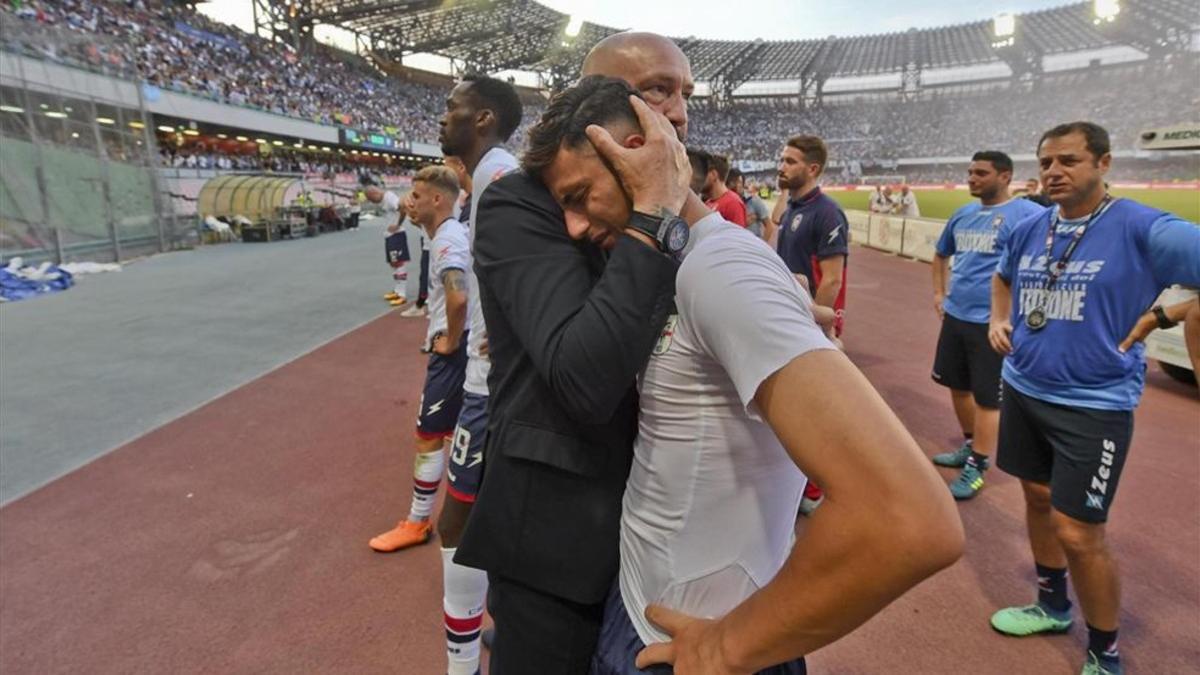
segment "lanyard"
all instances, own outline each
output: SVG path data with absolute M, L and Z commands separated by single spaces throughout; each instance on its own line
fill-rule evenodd
M 1061 275 L 1066 270 L 1069 259 L 1073 254 L 1083 236 L 1092 224 L 1108 207 L 1113 202 L 1112 197 L 1106 194 L 1103 200 L 1090 215 L 1083 225 L 1077 228 L 1061 258 L 1052 264 L 1052 250 L 1058 225 L 1060 221 L 1060 209 L 1056 208 L 1055 213 L 1050 222 L 1046 239 L 1046 262 L 1048 274 L 1044 289 L 1049 290 L 1053 288 Z

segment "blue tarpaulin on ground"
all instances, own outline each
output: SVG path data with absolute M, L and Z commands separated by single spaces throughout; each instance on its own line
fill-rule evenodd
M 74 284 L 73 277 L 70 273 L 55 266 L 50 266 L 37 278 L 27 277 L 8 268 L 0 268 L 0 296 L 6 301 L 17 301 L 44 294 L 57 292 L 68 289 Z

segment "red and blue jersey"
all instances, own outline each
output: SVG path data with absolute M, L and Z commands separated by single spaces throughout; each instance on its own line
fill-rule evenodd
M 815 295 L 821 280 L 819 261 L 836 256 L 842 256 L 848 261 L 848 224 L 845 214 L 835 201 L 823 193 L 819 186 L 804 195 L 790 199 L 779 224 L 777 251 L 793 274 L 803 274 L 808 280 L 811 292 Z M 843 266 L 843 283 L 833 307 L 838 315 L 836 331 L 840 336 L 846 295 L 846 262 Z

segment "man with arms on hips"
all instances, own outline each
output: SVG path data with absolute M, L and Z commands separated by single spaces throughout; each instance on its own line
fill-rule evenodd
M 1169 284 L 1200 285 L 1200 228 L 1169 214 L 1108 193 L 1104 179 L 1112 161 L 1108 132 L 1091 122 L 1074 122 L 1055 127 L 1042 135 L 1037 151 L 1042 181 L 1053 207 L 1013 229 L 993 277 L 989 339 L 996 350 L 1005 355 L 997 465 L 1021 480 L 1026 506 L 1027 527 L 1038 578 L 1037 603 L 1003 609 L 992 615 L 991 625 L 1002 633 L 1018 636 L 1065 631 L 1073 624 L 1066 575 L 1069 568 L 1088 631 L 1084 675 L 1114 675 L 1122 672 L 1117 645 L 1120 585 L 1115 561 L 1106 542 L 1105 527 L 1132 438 L 1133 414 L 1143 390 L 1145 367 L 1143 344 L 1123 349 L 1122 339 Z
M 984 476 L 995 450 L 999 424 L 999 393 L 1002 358 L 991 348 L 988 339 L 991 297 L 991 279 L 1006 238 L 1016 224 L 1044 210 L 1034 202 L 1013 198 L 1008 191 L 1013 169 L 1011 157 L 999 151 L 979 151 L 972 157 L 967 180 L 970 193 L 980 201 L 962 206 L 951 216 L 937 243 L 933 264 L 934 308 L 942 322 L 932 373 L 934 381 L 949 388 L 954 410 L 965 440 L 957 450 L 933 456 L 934 464 L 962 469 L 958 477 L 949 485 L 952 495 L 961 500 L 973 498 L 984 485 Z M 951 255 L 954 260 L 953 269 L 948 268 Z
M 778 183 L 782 192 L 780 201 L 786 201 L 779 222 L 777 252 L 793 273 L 804 275 L 816 303 L 833 309 L 837 316 L 834 326 L 834 335 L 840 337 L 843 331 L 846 290 L 845 280 L 848 256 L 848 224 L 843 211 L 835 202 L 821 191 L 818 182 L 827 162 L 827 150 L 822 138 L 800 134 L 789 139 L 781 154 L 778 169 Z M 814 481 L 808 481 L 800 509 L 800 514 L 809 515 L 819 506 L 823 498 L 822 490 Z
M 479 298 L 478 280 L 471 266 L 466 269 L 468 292 L 468 320 L 467 361 L 462 405 L 453 438 L 447 472 L 447 493 L 436 525 L 442 548 L 444 599 L 443 603 L 448 655 L 448 675 L 472 675 L 479 670 L 482 615 L 487 589 L 486 572 L 455 563 L 453 558 L 482 481 L 487 420 L 489 360 L 486 351 L 486 327 Z M 467 76 L 454 87 L 447 99 L 439 140 L 444 155 L 458 157 L 466 171 L 471 173 L 472 196 L 467 216 L 472 224 L 477 222 L 481 195 L 493 181 L 517 167 L 517 160 L 503 147 L 522 120 L 522 105 L 512 84 L 485 76 Z M 470 227 L 470 239 L 473 247 L 475 227 Z
M 669 319 L 640 378 L 640 426 L 622 509 L 620 581 L 611 590 L 592 672 L 598 675 L 631 675 L 654 663 L 674 664 L 675 672 L 803 673 L 803 655 L 844 635 L 922 579 L 956 560 L 962 548 L 961 526 L 939 480 L 897 418 L 858 371 L 829 342 L 813 318 L 809 296 L 766 244 L 713 213 L 694 224 L 677 281 L 676 314 Z M 563 209 L 571 237 L 612 247 L 633 218 L 631 197 L 621 190 L 634 179 L 624 169 L 646 140 L 641 130 L 659 124 L 622 80 L 591 76 L 552 100 L 541 122 L 532 129 L 524 169 L 544 182 Z M 805 480 L 799 466 L 823 479 L 832 497 L 797 546 L 792 546 L 795 515 Z M 823 414 L 797 418 L 795 411 L 821 408 Z M 584 134 L 589 125 L 602 125 L 604 132 Z M 714 622 L 689 616 L 725 617 Z
M 708 212 L 689 190 L 686 152 L 676 136 L 686 135 L 686 101 L 693 87 L 688 60 L 670 38 L 644 33 L 620 33 L 599 42 L 584 62 L 583 73 L 621 74 L 669 121 L 648 137 L 634 173 L 657 182 L 627 185 L 644 217 L 644 229 L 621 236 L 612 251 L 568 237 L 563 213 L 543 185 L 520 171 L 499 178 L 480 196 L 474 254 L 492 361 L 484 479 L 454 560 L 489 572 L 488 610 L 497 624 L 488 670 L 495 675 L 581 673 L 589 667 L 602 619 L 605 599 L 618 569 L 620 502 L 632 455 L 637 413 L 635 380 L 652 349 L 672 305 L 676 265 L 658 235 L 674 212 L 696 221 Z
M 428 542 L 432 531 L 430 520 L 445 462 L 443 447 L 451 436 L 461 408 L 466 361 L 465 333 L 468 303 L 466 273 L 471 263 L 467 229 L 451 216 L 460 191 L 453 170 L 443 166 L 429 166 L 416 173 L 410 197 L 414 221 L 423 228 L 430 240 L 429 325 L 424 349 L 430 352 L 417 425 L 413 496 L 409 514 L 392 529 L 371 539 L 369 546 L 378 552 L 390 552 Z

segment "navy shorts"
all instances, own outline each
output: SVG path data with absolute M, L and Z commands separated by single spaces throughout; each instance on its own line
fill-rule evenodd
M 997 465 L 1005 472 L 1027 481 L 1049 485 L 1052 506 L 1055 510 L 1080 521 L 1092 523 L 1106 522 L 1127 456 L 1133 432 L 1133 411 L 1115 411 L 1066 406 L 1026 396 L 1005 382 L 1000 417 Z
M 411 259 L 408 246 L 407 233 L 402 229 L 385 238 L 385 253 L 386 259 L 389 265 L 396 267 Z
M 629 618 L 621 596 L 618 582 L 614 581 L 606 603 L 601 631 L 591 666 L 590 675 L 672 675 L 674 669 L 668 665 L 657 665 L 644 669 L 638 669 L 635 665 L 637 655 L 645 646 Z M 806 675 L 806 661 L 802 658 L 759 671 L 758 675 Z
M 449 355 L 430 353 L 417 424 L 417 437 L 428 440 L 451 437 L 462 406 L 467 355 L 465 337 L 459 349 Z
M 988 339 L 988 325 L 963 321 L 946 313 L 937 344 L 932 376 L 935 382 L 958 391 L 971 391 L 977 405 L 984 408 L 999 409 L 1000 375 L 1004 358 L 993 350 Z
M 463 397 L 462 405 L 453 439 L 449 465 L 447 469 L 448 487 L 448 495 L 463 503 L 474 503 L 483 476 L 484 445 L 487 423 L 487 411 L 488 397 L 466 392 Z

